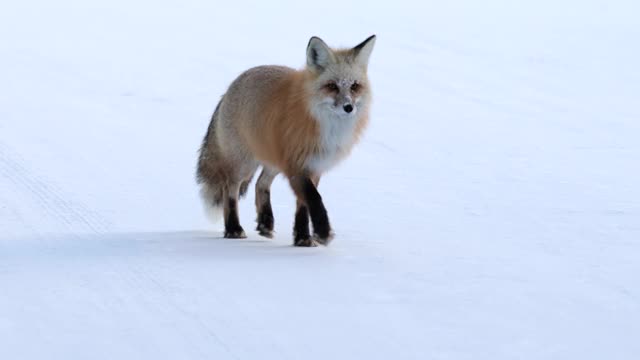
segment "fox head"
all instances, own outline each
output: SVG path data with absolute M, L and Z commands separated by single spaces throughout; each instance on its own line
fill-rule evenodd
M 354 118 L 359 114 L 365 111 L 369 105 L 371 96 L 367 74 L 368 62 L 375 43 L 376 37 L 372 35 L 354 48 L 335 50 L 330 48 L 324 41 L 317 37 L 311 37 L 307 49 L 307 64 L 306 69 L 311 75 L 312 79 L 309 90 L 311 111 L 317 115 L 345 118 Z

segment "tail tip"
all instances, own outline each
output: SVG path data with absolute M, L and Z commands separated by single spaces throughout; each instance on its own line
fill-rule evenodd
M 223 217 L 223 210 L 221 207 L 212 205 L 210 204 L 205 204 L 205 213 L 210 222 L 214 224 L 216 224 L 220 222 Z
M 216 202 L 217 197 L 216 194 L 207 184 L 203 184 L 200 190 L 200 194 L 203 200 L 204 210 L 207 217 L 214 224 L 219 222 L 223 217 L 223 210 L 219 203 L 220 202 Z

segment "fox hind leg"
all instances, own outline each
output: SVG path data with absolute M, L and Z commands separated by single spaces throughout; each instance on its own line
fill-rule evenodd
M 249 186 L 253 177 L 253 174 L 251 174 L 248 178 L 242 181 L 240 185 L 239 196 L 239 198 L 244 198 L 242 197 L 246 196 Z
M 255 199 L 257 215 L 257 230 L 262 237 L 273 238 L 274 218 L 270 198 L 270 188 L 273 181 L 279 171 L 265 166 L 262 171 L 256 183 L 255 191 L 256 189 Z
M 224 238 L 246 238 L 246 234 L 239 222 L 238 207 L 238 202 L 240 186 L 240 183 L 232 183 L 225 189 L 223 197 L 225 228 Z

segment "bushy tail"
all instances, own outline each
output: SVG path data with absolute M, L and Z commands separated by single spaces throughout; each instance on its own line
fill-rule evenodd
M 205 213 L 211 222 L 215 224 L 219 222 L 223 217 L 223 209 L 221 200 L 217 200 L 218 196 L 221 198 L 218 194 L 220 191 L 212 188 L 206 182 L 201 184 L 200 192 L 203 202 Z
M 229 175 L 226 161 L 222 157 L 216 134 L 216 125 L 218 121 L 221 100 L 218 104 L 215 110 L 208 128 L 201 145 L 198 161 L 196 178 L 201 187 L 200 193 L 204 201 L 205 210 L 209 218 L 215 223 L 219 221 L 223 216 L 223 200 L 224 192 L 228 186 Z M 246 194 L 253 175 L 252 173 L 249 178 L 244 180 L 240 185 L 239 194 L 243 198 Z
M 204 201 L 205 211 L 212 222 L 217 223 L 222 217 L 223 211 L 222 206 L 222 202 L 225 180 L 222 165 L 224 163 L 220 157 L 220 153 L 215 134 L 215 128 L 220 106 L 220 103 L 218 103 L 201 146 L 198 161 L 196 177 L 198 183 L 201 186 L 200 193 Z

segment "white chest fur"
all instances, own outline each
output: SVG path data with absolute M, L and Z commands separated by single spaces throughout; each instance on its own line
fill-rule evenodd
M 353 143 L 353 139 L 357 121 L 357 116 L 346 116 L 330 111 L 325 110 L 313 115 L 321 115 L 316 117 L 320 128 L 320 148 L 318 152 L 310 157 L 306 163 L 308 169 L 319 174 L 326 172 L 334 166 L 347 155 Z

